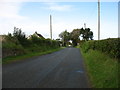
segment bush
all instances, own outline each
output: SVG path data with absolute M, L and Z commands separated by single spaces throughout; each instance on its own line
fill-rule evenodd
M 54 40 L 41 38 L 33 35 L 30 39 L 27 39 L 25 36 L 25 34 L 22 34 L 22 31 L 14 31 L 14 35 L 13 35 L 9 33 L 8 35 L 3 35 L 5 36 L 5 40 L 2 41 L 2 48 L 3 58 L 9 56 L 13 56 L 27 53 L 36 52 L 43 52 L 48 50 L 53 49 L 59 48 L 59 43 L 61 42 Z
M 97 50 L 98 50 L 105 53 L 109 54 L 111 57 L 118 58 L 120 59 L 120 52 L 119 54 L 120 50 L 120 38 L 110 38 L 108 39 L 96 41 L 98 40 L 96 40 L 83 42 L 81 45 L 81 48 L 83 48 L 83 51 L 86 52 L 90 49 Z

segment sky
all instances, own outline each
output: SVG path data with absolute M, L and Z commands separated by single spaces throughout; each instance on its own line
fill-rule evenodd
M 43 2 L 37 2 L 29 1 L 29 0 L 25 2 L 13 2 L 15 1 L 10 2 L 6 1 L 7 2 L 0 2 L 0 34 L 4 34 L 13 33 L 14 27 L 21 28 L 24 33 L 28 36 L 33 34 L 36 31 L 41 34 L 46 38 L 50 38 L 50 15 L 52 15 L 52 24 L 53 38 L 56 39 L 60 37 L 58 36 L 61 32 L 66 30 L 70 32 L 74 29 L 80 28 L 84 27 L 84 23 L 86 23 L 86 27 L 91 29 L 92 32 L 93 30 L 94 35 L 93 39 L 97 40 L 98 38 L 98 6 L 97 0 L 95 0 L 92 2 L 88 1 L 84 2 L 80 1 L 73 2 L 69 1 L 63 2 L 47 2 L 49 1 Z M 102 2 L 100 3 L 101 9 L 100 7 L 101 19 L 101 24 L 100 39 L 113 38 L 117 38 L 118 36 L 118 3 L 117 1 L 115 2 Z

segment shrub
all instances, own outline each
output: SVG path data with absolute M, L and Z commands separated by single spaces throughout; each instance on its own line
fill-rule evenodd
M 99 50 L 100 51 L 108 54 L 112 57 L 116 58 L 120 58 L 120 38 L 110 38 L 108 39 L 96 41 L 98 40 L 96 40 L 83 42 L 81 45 L 81 47 L 85 53 L 86 52 L 90 49 L 97 50 Z
M 5 40 L 3 41 L 2 42 L 2 49 L 3 49 L 2 51 L 4 55 L 4 57 L 9 56 L 14 56 L 14 54 L 16 55 L 28 53 L 33 52 L 41 52 L 46 51 L 52 49 L 58 48 L 60 43 L 59 41 L 48 39 L 38 37 L 35 35 L 34 34 L 30 36 L 32 37 L 28 38 L 30 39 L 26 38 L 26 36 L 24 32 L 23 33 L 21 29 L 14 27 L 14 31 L 13 34 L 9 33 L 7 34 L 9 35 L 3 35 L 5 36 Z

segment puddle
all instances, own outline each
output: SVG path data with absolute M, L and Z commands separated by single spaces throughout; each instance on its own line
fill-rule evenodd
M 85 73 L 81 70 L 79 70 L 75 72 L 81 73 Z

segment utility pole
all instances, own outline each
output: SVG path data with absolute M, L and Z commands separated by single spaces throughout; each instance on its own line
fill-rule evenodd
M 98 40 L 100 40 L 100 0 L 98 0 Z
M 119 26 L 120 22 L 120 0 L 118 3 L 118 38 L 120 38 L 120 24 Z
M 86 23 L 84 23 L 84 29 L 86 29 Z
M 52 41 L 52 16 L 50 14 L 50 35 Z

